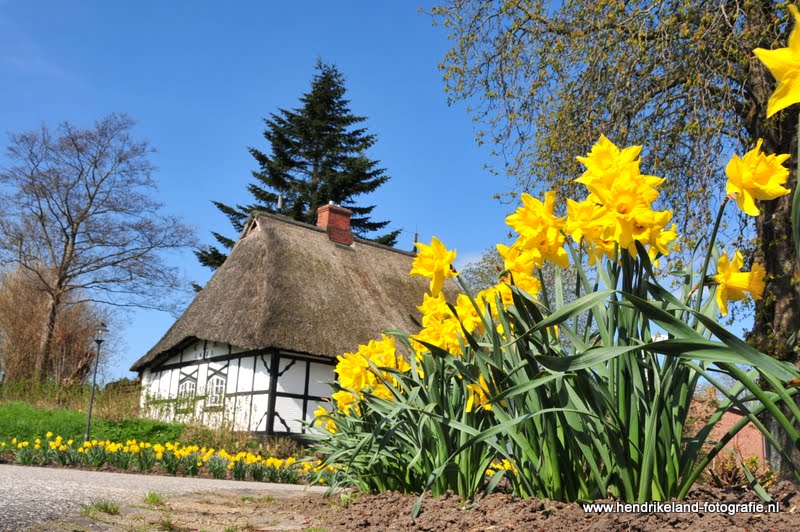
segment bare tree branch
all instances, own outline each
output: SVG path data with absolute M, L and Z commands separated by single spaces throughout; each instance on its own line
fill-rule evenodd
M 131 134 L 134 123 L 128 116 L 113 114 L 95 123 L 93 129 L 80 129 L 68 123 L 60 124 L 55 135 L 44 125 L 39 131 L 11 134 L 7 150 L 13 165 L 0 171 L 0 182 L 4 187 L 0 200 L 0 252 L 3 258 L 31 273 L 37 281 L 37 290 L 48 294 L 49 306 L 36 365 L 38 378 L 45 377 L 56 320 L 61 305 L 83 301 L 123 307 L 174 309 L 177 294 L 185 294 L 177 270 L 165 262 L 163 253 L 194 245 L 193 231 L 176 218 L 162 213 L 162 205 L 154 199 L 155 185 L 152 175 L 154 168 L 148 157 L 154 152 L 146 141 L 135 140 Z

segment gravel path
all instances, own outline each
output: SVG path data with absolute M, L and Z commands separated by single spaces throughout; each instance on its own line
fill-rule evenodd
M 254 494 L 260 496 L 285 497 L 302 496 L 305 492 L 323 493 L 327 488 L 297 485 L 146 475 L 9 465 L 0 464 L 0 531 L 19 531 L 31 525 L 77 513 L 83 505 L 105 500 L 121 503 L 142 502 L 144 495 L 152 491 L 167 495 L 179 495 L 220 490 L 240 491 L 243 495 Z

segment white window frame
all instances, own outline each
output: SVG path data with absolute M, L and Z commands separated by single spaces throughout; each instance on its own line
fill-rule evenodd
M 190 378 L 179 384 L 178 393 L 178 399 L 188 399 L 194 397 L 196 390 L 196 382 Z
M 216 375 L 210 379 L 207 386 L 207 391 L 206 406 L 209 407 L 223 406 L 226 384 L 226 379 L 220 375 Z

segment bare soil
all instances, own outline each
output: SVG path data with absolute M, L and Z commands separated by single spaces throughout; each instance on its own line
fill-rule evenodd
M 538 530 L 575 532 L 586 530 L 694 530 L 734 532 L 739 531 L 800 531 L 800 491 L 789 482 L 781 482 L 769 491 L 781 508 L 775 512 L 733 511 L 735 506 L 761 502 L 754 494 L 743 490 L 722 490 L 702 487 L 694 490 L 683 504 L 699 503 L 701 512 L 588 513 L 577 503 L 563 503 L 546 500 L 518 500 L 504 494 L 492 494 L 473 507 L 466 506 L 456 496 L 426 497 L 418 518 L 412 519 L 410 513 L 417 497 L 390 492 L 376 495 L 347 493 L 326 497 L 316 494 L 278 498 L 249 495 L 243 489 L 170 497 L 160 505 L 137 504 L 121 507 L 118 516 L 95 511 L 36 526 L 32 531 L 146 530 L 205 531 L 212 532 L 299 530 L 309 532 L 338 531 L 525 531 Z M 730 505 L 717 511 L 703 510 L 703 503 Z M 611 499 L 595 502 L 617 504 Z

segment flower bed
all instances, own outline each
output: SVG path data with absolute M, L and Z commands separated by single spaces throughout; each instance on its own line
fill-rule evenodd
M 220 479 L 247 480 L 297 484 L 306 483 L 329 483 L 337 470 L 335 466 L 324 466 L 321 461 L 294 457 L 281 458 L 243 451 L 232 453 L 225 450 L 188 445 L 177 442 L 155 443 L 130 440 L 123 443 L 96 439 L 84 442 L 77 442 L 49 432 L 42 438 L 36 438 L 30 441 L 13 438 L 8 442 L 0 440 L 0 460 L 23 465 L 74 467 L 83 467 L 123 472 L 130 471 L 145 473 L 165 473 L 173 475 L 202 476 Z

